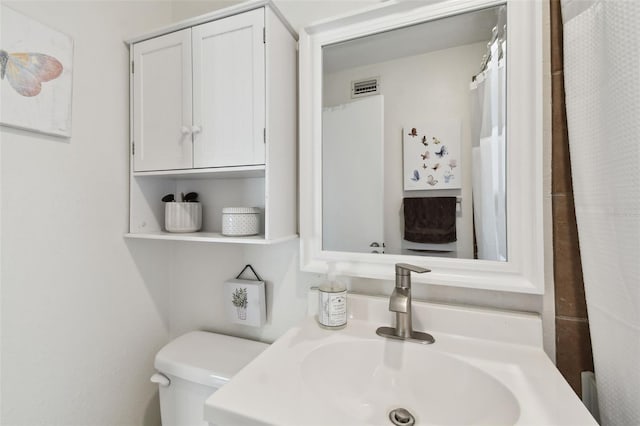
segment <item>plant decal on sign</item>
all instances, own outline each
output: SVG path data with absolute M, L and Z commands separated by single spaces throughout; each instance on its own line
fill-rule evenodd
M 246 308 L 248 303 L 247 290 L 246 286 L 241 288 L 238 288 L 233 291 L 232 296 L 232 304 L 236 307 L 238 316 L 239 319 L 244 320 L 246 319 Z

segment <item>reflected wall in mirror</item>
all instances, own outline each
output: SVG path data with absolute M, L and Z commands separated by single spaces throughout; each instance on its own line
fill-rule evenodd
M 411 255 L 507 261 L 506 198 L 506 5 L 500 5 L 362 37 L 322 47 L 322 249 L 328 251 Z

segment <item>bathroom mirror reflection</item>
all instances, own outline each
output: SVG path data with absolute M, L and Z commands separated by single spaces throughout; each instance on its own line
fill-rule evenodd
M 497 6 L 367 36 L 323 47 L 322 180 L 322 249 L 328 251 L 412 255 L 507 261 L 506 212 L 506 6 Z

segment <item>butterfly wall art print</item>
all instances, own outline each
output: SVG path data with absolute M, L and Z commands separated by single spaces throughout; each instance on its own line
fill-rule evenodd
M 62 64 L 55 58 L 46 54 L 36 53 L 8 53 L 0 48 L 0 80 L 7 80 L 13 89 L 19 94 L 26 97 L 30 97 L 37 96 L 41 91 L 42 83 L 58 78 L 61 74 L 63 70 Z
M 72 90 L 73 41 L 70 37 L 8 7 L 3 5 L 0 26 L 0 99 L 2 106 L 0 110 L 0 124 L 11 127 L 64 137 L 71 137 L 71 112 Z
M 462 122 L 459 118 L 443 117 L 411 123 L 402 127 L 403 157 L 403 191 L 423 190 L 458 189 L 462 188 L 463 181 L 461 177 L 463 170 L 460 159 L 462 138 L 461 130 Z

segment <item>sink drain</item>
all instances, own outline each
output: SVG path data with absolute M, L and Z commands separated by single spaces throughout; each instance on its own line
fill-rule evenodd
M 411 426 L 415 425 L 415 419 L 413 415 L 407 410 L 403 408 L 397 408 L 389 412 L 389 418 L 394 425 L 399 426 Z

